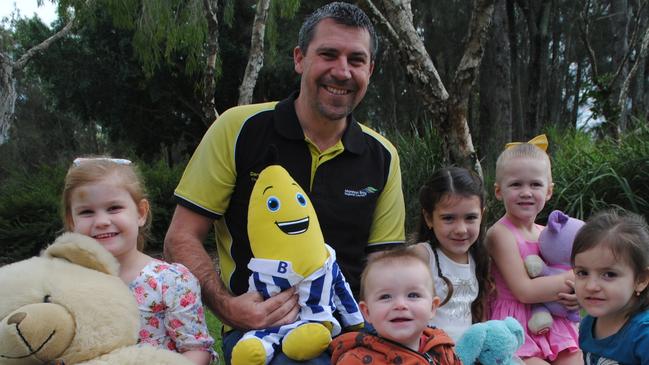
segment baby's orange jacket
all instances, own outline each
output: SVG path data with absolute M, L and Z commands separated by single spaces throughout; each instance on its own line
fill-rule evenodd
M 385 364 L 420 365 L 462 365 L 461 361 L 457 356 L 454 350 L 454 342 L 443 330 L 435 328 L 425 328 L 423 335 L 424 341 L 418 353 L 400 344 L 369 333 L 359 332 L 349 332 L 334 338 L 330 346 L 332 353 L 332 364 L 343 365 L 368 364 L 380 365 Z

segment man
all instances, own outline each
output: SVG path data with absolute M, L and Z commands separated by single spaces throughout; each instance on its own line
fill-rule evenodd
M 247 210 L 249 197 L 257 175 L 268 164 L 269 158 L 283 166 L 308 194 L 315 208 L 326 242 L 336 250 L 337 260 L 354 293 L 358 293 L 359 280 L 365 255 L 400 244 L 404 239 L 404 206 L 398 156 L 395 149 L 385 138 L 354 120 L 351 113 L 364 97 L 374 66 L 377 39 L 372 24 L 364 13 L 354 5 L 336 1 L 317 10 L 303 23 L 294 53 L 295 70 L 301 77 L 300 90 L 283 101 L 235 107 L 223 113 L 207 132 L 190 161 L 175 192 L 178 204 L 165 240 L 165 254 L 170 260 L 183 263 L 200 279 L 205 304 L 227 325 L 237 329 L 225 334 L 223 339 L 225 358 L 229 361 L 230 351 L 244 330 L 264 328 L 291 323 L 296 319 L 299 310 L 293 290 L 288 290 L 264 301 L 259 293 L 247 293 L 249 272 L 246 266 L 251 256 L 247 232 Z M 215 226 L 220 270 L 220 279 L 202 245 L 213 222 Z M 292 362 L 279 354 L 271 364 L 288 364 Z M 329 363 L 328 356 L 324 355 L 309 363 Z

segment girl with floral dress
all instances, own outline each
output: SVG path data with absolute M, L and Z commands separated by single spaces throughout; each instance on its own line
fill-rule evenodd
M 62 199 L 65 229 L 95 238 L 120 262 L 120 277 L 129 287 L 135 296 L 140 312 L 141 329 L 139 335 L 139 343 L 168 349 L 181 353 L 198 365 L 206 365 L 218 359 L 212 348 L 214 341 L 207 331 L 198 280 L 182 264 L 168 263 L 153 258 L 141 252 L 151 220 L 151 215 L 142 180 L 132 163 L 128 160 L 97 157 L 75 159 L 66 176 Z

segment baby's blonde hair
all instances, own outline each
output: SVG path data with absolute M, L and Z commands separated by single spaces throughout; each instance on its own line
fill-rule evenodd
M 391 263 L 396 262 L 404 264 L 411 264 L 414 262 L 419 262 L 426 268 L 427 276 L 431 284 L 431 290 L 432 296 L 436 295 L 433 277 L 430 266 L 426 260 L 420 256 L 412 249 L 405 246 L 400 246 L 400 247 L 379 252 L 370 257 L 361 275 L 360 294 L 360 300 L 365 300 L 368 274 L 372 268 L 374 266 L 380 263 Z
M 498 183 L 502 182 L 504 166 L 513 159 L 520 158 L 526 158 L 545 162 L 547 166 L 548 170 L 549 183 L 552 183 L 551 163 L 548 155 L 545 151 L 533 144 L 527 143 L 522 143 L 505 149 L 499 156 L 496 163 L 496 182 Z
M 65 179 L 61 202 L 61 212 L 65 230 L 70 231 L 74 229 L 71 207 L 71 197 L 74 190 L 85 185 L 105 180 L 109 178 L 113 178 L 128 192 L 137 206 L 143 199 L 147 199 L 147 195 L 143 180 L 136 166 L 126 160 L 111 159 L 110 157 L 102 156 L 78 159 L 69 167 Z M 139 228 L 137 242 L 137 249 L 142 251 L 145 243 L 149 235 L 152 219 L 151 209 L 147 209 L 145 224 Z

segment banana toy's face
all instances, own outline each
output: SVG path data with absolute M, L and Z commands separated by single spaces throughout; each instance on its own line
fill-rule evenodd
M 293 180 L 285 169 L 277 165 L 273 165 L 266 168 L 260 173 L 253 189 L 249 204 L 248 219 L 248 231 L 253 255 L 258 258 L 270 258 L 297 259 L 300 257 L 292 257 L 310 246 L 317 247 L 323 247 L 324 241 L 314 208 L 303 189 Z

